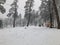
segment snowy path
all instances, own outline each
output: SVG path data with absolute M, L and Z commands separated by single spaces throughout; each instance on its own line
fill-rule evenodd
M 0 29 L 0 45 L 60 45 L 60 30 L 54 29 L 45 28 L 39 27 L 29 27 L 26 29 L 23 27 L 16 27 L 16 28 L 2 29 Z

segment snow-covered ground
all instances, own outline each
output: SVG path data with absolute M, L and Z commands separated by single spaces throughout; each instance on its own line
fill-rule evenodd
M 60 30 L 55 29 L 51 29 L 44 27 L 40 27 L 28 26 L 30 27 L 25 28 L 27 27 L 20 27 L 12 28 L 8 28 L 0 29 L 0 45 L 60 45 Z

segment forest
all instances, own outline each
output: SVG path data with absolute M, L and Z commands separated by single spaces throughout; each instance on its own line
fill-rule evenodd
M 19 5 L 17 4 L 18 2 L 18 0 L 14 0 L 12 4 L 10 6 L 12 7 L 9 9 L 9 13 L 5 16 L 9 17 L 4 19 L 5 20 L 0 19 L 0 28 L 3 28 L 8 27 L 6 28 L 10 27 L 14 27 L 13 28 L 17 27 L 21 27 L 28 26 L 26 27 L 30 26 L 34 26 L 32 25 L 36 26 L 40 26 L 38 27 L 44 26 L 42 27 L 46 26 L 44 27 L 55 28 L 60 29 L 60 0 L 39 0 L 41 1 L 41 5 L 39 6 L 39 10 L 37 11 L 36 12 L 33 8 L 34 4 L 34 0 L 27 0 L 25 3 L 24 10 L 25 8 L 25 13 L 24 18 L 22 18 L 22 14 L 20 14 L 22 13 L 18 14 L 18 10 L 17 12 Z M 4 14 L 5 12 L 6 14 L 6 10 L 3 5 L 6 3 L 6 0 L 0 0 L 0 13 Z M 36 1 L 37 1 L 38 0 L 36 0 Z

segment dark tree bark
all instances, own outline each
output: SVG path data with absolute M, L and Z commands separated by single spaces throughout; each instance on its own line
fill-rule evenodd
M 29 10 L 29 16 L 27 26 L 29 26 L 31 14 L 31 5 L 30 3 Z
M 50 14 L 50 28 L 52 28 L 52 14 Z
M 15 12 L 13 16 L 14 20 L 13 21 L 13 27 L 15 27 L 15 23 L 17 16 L 16 18 L 17 14 L 17 7 L 16 9 L 17 5 L 17 2 L 15 2 Z
M 13 23 L 13 27 L 15 27 L 15 21 L 16 19 L 14 17 Z
M 27 23 L 27 28 L 29 26 L 30 20 L 31 15 L 29 14 L 28 22 Z
M 57 21 L 57 23 L 58 27 L 56 28 L 60 29 L 60 25 L 59 18 L 58 12 L 55 0 L 51 0 L 53 1 L 53 5 L 56 17 Z
M 0 21 L 0 28 L 4 27 L 3 26 L 3 23 L 1 19 Z
M 49 10 L 50 22 L 50 26 L 48 27 L 52 28 L 52 21 L 53 11 L 52 2 L 53 1 L 49 0 Z

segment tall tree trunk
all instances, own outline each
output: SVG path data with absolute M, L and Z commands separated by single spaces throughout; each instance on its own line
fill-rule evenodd
M 15 27 L 15 16 L 13 22 L 13 27 Z
M 49 0 L 49 10 L 50 22 L 49 27 L 52 28 L 52 18 L 53 12 L 52 14 L 53 11 L 52 4 L 51 0 Z
M 51 0 L 53 1 L 53 5 L 56 17 L 57 21 L 57 23 L 58 27 L 56 28 L 60 29 L 59 17 L 57 7 L 55 1 L 56 0 Z
M 29 13 L 28 23 L 27 24 L 27 28 L 29 26 L 30 20 L 31 15 Z
M 30 2 L 29 11 L 29 16 L 27 26 L 28 27 L 30 22 L 31 12 L 31 4 Z
M 52 28 L 52 14 L 50 14 L 50 28 Z
M 0 21 L 0 28 L 4 27 L 3 26 L 3 23 L 1 19 Z
M 13 16 L 14 20 L 13 21 L 13 27 L 15 27 L 15 23 L 17 16 L 17 7 L 16 9 L 17 5 L 17 2 L 15 2 L 15 12 Z M 16 0 L 16 1 L 17 1 L 18 0 Z

